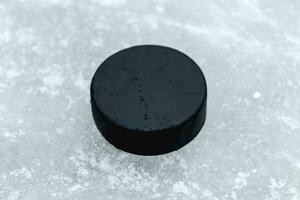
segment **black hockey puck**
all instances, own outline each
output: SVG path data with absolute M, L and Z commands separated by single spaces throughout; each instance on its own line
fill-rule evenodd
M 178 149 L 182 147 L 192 140 L 199 132 L 204 124 L 206 117 L 206 110 L 207 88 L 205 78 L 199 66 L 190 58 L 186 55 L 174 49 L 166 47 L 153 45 L 143 45 L 128 48 L 120 51 L 107 58 L 100 66 L 93 77 L 91 85 L 91 99 L 92 111 L 95 123 L 102 134 L 111 144 L 120 149 L 134 154 L 147 155 L 155 155 L 167 153 Z

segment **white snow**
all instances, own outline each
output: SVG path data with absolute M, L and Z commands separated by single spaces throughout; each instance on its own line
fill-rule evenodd
M 44 77 L 43 78 L 43 83 L 47 86 L 51 88 L 54 88 L 63 84 L 64 80 L 64 78 L 59 74 L 52 74 L 48 75 Z
M 176 182 L 173 186 L 173 192 L 176 193 L 182 193 L 188 196 L 189 195 L 191 194 L 190 189 L 186 186 L 184 182 L 180 181 L 178 182 Z
M 262 94 L 260 92 L 256 91 L 256 92 L 252 94 L 254 95 L 252 95 L 254 99 L 258 99 L 261 98 Z

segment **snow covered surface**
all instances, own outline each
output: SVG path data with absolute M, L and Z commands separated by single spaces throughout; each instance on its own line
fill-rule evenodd
M 84 200 L 105 199 L 120 200 L 160 199 L 165 200 L 231 199 L 300 200 L 300 5 L 298 0 L 271 1 L 263 0 L 204 0 L 200 1 L 192 0 L 181 1 L 165 0 L 160 1 L 132 0 L 88 0 L 84 1 L 60 0 L 0 0 L 0 200 L 37 200 L 61 199 Z M 105 141 L 96 128 L 92 119 L 89 101 L 89 86 L 91 78 L 101 61 L 117 50 L 137 44 L 159 44 L 177 48 L 192 57 L 202 68 L 207 78 L 209 93 L 207 122 L 203 130 L 195 140 L 177 152 L 155 157 L 146 157 L 131 155 L 116 149 Z

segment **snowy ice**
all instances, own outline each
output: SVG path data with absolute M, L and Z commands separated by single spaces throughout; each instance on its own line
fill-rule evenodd
M 142 199 L 173 200 L 228 200 L 233 199 L 300 200 L 300 20 L 300 2 L 296 0 L 275 1 L 267 0 L 231 0 L 227 1 L 207 0 L 200 1 L 190 0 L 182 1 L 160 0 L 87 0 L 83 1 L 67 0 L 1 0 L 0 5 L 0 200 L 50 200 L 54 199 L 75 200 L 138 200 Z M 136 44 L 159 44 L 179 49 L 194 59 L 201 67 L 208 81 L 208 114 L 206 123 L 202 131 L 190 144 L 179 150 L 162 156 L 146 157 L 132 155 L 118 150 L 106 142 L 94 125 L 90 109 L 89 84 L 94 73 L 102 61 L 116 51 Z

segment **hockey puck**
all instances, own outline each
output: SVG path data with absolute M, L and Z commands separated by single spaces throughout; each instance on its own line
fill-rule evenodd
M 191 58 L 177 50 L 167 47 L 152 45 L 142 45 L 128 48 L 120 51 L 107 58 L 100 66 L 97 70 L 92 80 L 91 87 L 91 102 L 93 117 L 97 127 L 108 142 L 120 149 L 130 153 L 142 155 L 155 155 L 167 153 L 178 149 L 190 142 L 199 132 L 204 124 L 206 117 L 206 111 L 207 89 L 205 78 L 200 68 Z

